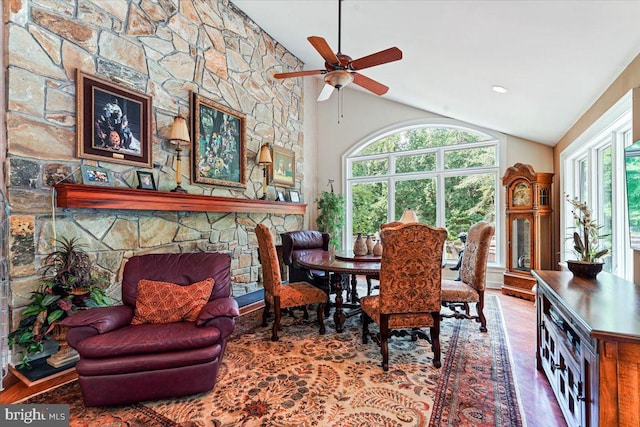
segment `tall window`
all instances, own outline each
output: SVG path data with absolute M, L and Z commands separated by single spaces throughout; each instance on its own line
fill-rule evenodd
M 601 230 L 600 246 L 611 250 L 605 259 L 604 270 L 629 280 L 633 280 L 632 261 L 632 252 L 630 248 L 626 203 L 626 195 L 624 171 L 624 148 L 631 144 L 631 121 L 630 98 L 626 96 L 579 138 L 570 145 L 561 155 L 561 176 L 566 178 L 561 183 L 562 192 L 572 197 L 577 197 L 588 204 Z M 562 231 L 564 240 L 562 260 L 575 259 L 571 241 L 565 237 L 572 235 L 574 224 L 570 208 L 562 197 L 561 204 Z
M 494 224 L 497 216 L 497 199 L 501 186 L 499 178 L 499 156 L 501 136 L 463 126 L 440 123 L 405 128 L 367 140 L 346 155 L 346 186 L 347 208 L 346 241 L 348 246 L 355 234 L 374 234 L 383 223 L 399 220 L 405 208 L 415 209 L 420 221 L 435 226 L 444 227 L 448 230 L 447 255 L 448 260 L 457 260 L 458 250 L 463 246 L 459 236 L 477 221 L 484 220 Z M 491 260 L 495 262 L 495 251 Z

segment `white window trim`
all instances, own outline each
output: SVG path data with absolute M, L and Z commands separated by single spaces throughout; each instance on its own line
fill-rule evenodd
M 632 125 L 632 103 L 631 92 L 629 92 L 570 144 L 560 155 L 560 229 L 561 236 L 560 259 L 564 261 L 571 258 L 573 252 L 565 239 L 573 222 L 571 211 L 564 199 L 565 193 L 575 197 L 579 178 L 577 165 L 580 160 L 587 158 L 590 182 L 587 202 L 596 217 L 599 217 L 600 202 L 599 185 L 593 181 L 600 179 L 593 172 L 597 165 L 598 150 L 611 143 L 612 169 L 612 205 L 622 207 L 613 210 L 612 238 L 613 252 L 612 273 L 627 280 L 633 280 L 633 252 L 630 247 L 629 236 L 624 163 L 624 132 L 629 131 Z
M 401 132 L 428 127 L 441 127 L 456 128 L 484 134 L 488 136 L 491 140 L 465 144 L 464 147 L 495 146 L 497 163 L 494 167 L 483 167 L 458 170 L 448 170 L 444 173 L 444 164 L 437 165 L 434 175 L 440 181 L 436 184 L 444 189 L 444 175 L 453 176 L 462 174 L 471 170 L 479 172 L 486 170 L 496 174 L 495 219 L 496 262 L 488 264 L 492 267 L 503 267 L 505 250 L 504 233 L 504 192 L 501 185 L 501 175 L 506 169 L 506 135 L 496 131 L 454 119 L 440 118 L 424 118 L 399 123 L 383 128 L 364 137 L 356 143 L 342 155 L 342 162 L 343 178 L 342 187 L 345 191 L 346 200 L 351 200 L 351 189 L 349 182 L 354 180 L 351 174 L 350 161 L 357 159 L 353 155 L 371 143 L 388 136 Z M 352 213 L 350 204 L 346 205 L 346 216 L 347 220 L 343 232 L 342 243 L 350 241 L 349 233 L 352 233 L 351 224 Z M 395 210 L 393 190 L 393 186 L 389 186 L 389 195 L 390 200 L 388 217 L 392 217 Z M 427 152 L 451 148 L 452 150 L 461 146 L 448 146 L 431 149 L 418 150 L 414 152 Z M 357 157 L 358 160 L 365 159 L 387 157 L 386 153 Z M 363 177 L 359 182 L 378 182 L 382 180 L 374 177 Z M 445 224 L 439 209 L 436 218 L 438 224 Z M 444 202 L 444 193 L 439 193 L 438 203 L 441 207 Z M 388 177 L 389 184 L 393 180 L 399 180 L 399 176 Z M 444 159 L 436 159 L 440 162 L 444 162 Z M 406 177 L 410 178 L 412 174 L 408 173 Z M 392 163 L 395 158 L 391 157 Z M 401 179 L 405 178 L 403 174 Z

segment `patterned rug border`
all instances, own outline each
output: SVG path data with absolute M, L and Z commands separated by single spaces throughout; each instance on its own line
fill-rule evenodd
M 527 427 L 525 414 L 520 397 L 511 347 L 499 298 L 495 295 L 487 295 L 485 302 L 485 313 L 488 325 L 500 325 L 499 330 L 490 329 L 491 354 L 494 365 L 498 371 L 494 375 L 504 375 L 506 384 L 513 384 L 513 390 L 500 388 L 496 393 L 502 393 L 508 403 L 503 411 L 497 407 L 495 414 L 498 419 L 494 420 L 494 425 L 508 425 L 512 427 Z M 447 415 L 446 411 L 452 412 L 459 409 L 457 400 L 448 393 L 457 386 L 456 377 L 460 370 L 456 368 L 463 358 L 460 352 L 466 348 L 459 341 L 461 336 L 473 336 L 473 334 L 482 334 L 476 321 L 461 320 L 454 329 L 449 344 L 448 352 L 441 369 L 443 374 L 438 384 L 432 415 L 428 427 L 436 427 L 447 426 L 454 427 L 463 421 L 454 416 L 449 416 L 449 423 L 443 422 L 443 416 Z M 490 298 L 491 305 L 487 304 Z M 453 354 L 457 357 L 448 357 Z

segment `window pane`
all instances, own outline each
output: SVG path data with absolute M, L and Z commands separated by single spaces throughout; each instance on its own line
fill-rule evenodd
M 599 214 L 598 224 L 603 227 L 600 231 L 600 235 L 606 235 L 601 240 L 601 247 L 609 249 L 611 251 L 613 247 L 612 226 L 613 228 L 612 199 L 612 160 L 611 145 L 599 151 L 598 176 L 602 177 L 599 194 L 601 194 L 601 211 Z M 611 272 L 612 264 L 611 255 L 604 257 L 605 266 L 602 268 L 606 271 Z
M 415 129 L 388 136 L 374 142 L 363 149 L 358 155 L 364 155 L 412 150 L 416 149 L 447 146 L 483 141 L 494 140 L 489 135 L 453 128 L 426 127 L 428 128 Z
M 435 170 L 436 162 L 436 156 L 434 152 L 426 154 L 407 156 L 401 156 L 396 159 L 396 173 L 405 173 L 427 171 L 431 171 Z
M 476 174 L 445 178 L 445 225 L 449 234 L 447 244 L 447 259 L 457 259 L 457 252 L 463 246 L 459 237 L 460 233 L 467 233 L 472 224 L 483 220 L 495 225 L 495 210 L 496 180 L 494 174 Z
M 445 152 L 445 169 L 455 169 L 486 166 L 494 166 L 496 162 L 495 146 L 494 146 L 471 149 L 448 151 Z
M 352 174 L 353 177 L 374 176 L 384 175 L 388 173 L 388 158 L 382 159 L 377 159 L 357 161 L 353 161 Z
M 579 184 L 578 182 L 579 187 L 578 189 L 579 193 L 577 196 L 579 200 L 583 202 L 587 200 L 588 184 L 588 166 L 587 159 L 579 160 L 578 169 L 578 174 Z
M 404 209 L 411 208 L 415 210 L 419 221 L 431 225 L 436 225 L 436 182 L 434 178 L 398 181 L 395 185 L 395 213 L 394 220 L 399 220 L 402 216 Z
M 386 181 L 385 182 L 365 183 L 352 184 L 352 206 L 353 224 L 352 229 L 354 234 L 360 233 L 365 234 L 372 234 L 379 230 L 380 225 L 387 222 L 388 202 L 388 185 Z

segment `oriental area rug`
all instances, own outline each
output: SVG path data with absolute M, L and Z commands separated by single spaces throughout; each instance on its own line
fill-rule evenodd
M 445 319 L 441 322 L 442 369 L 433 368 L 431 344 L 423 340 L 413 342 L 407 337 L 393 337 L 389 342 L 390 364 L 388 373 L 382 370 L 379 347 L 371 339 L 367 345 L 362 344 L 359 316 L 349 317 L 343 333 L 337 335 L 332 320 L 327 320 L 327 334 L 319 337 L 316 325 L 291 317 L 284 317 L 279 342 L 270 342 L 270 327 L 260 328 L 261 310 L 244 316 L 238 320 L 238 328 L 228 346 L 215 389 L 211 392 L 180 398 L 109 408 L 87 408 L 83 406 L 79 385 L 74 381 L 29 399 L 27 403 L 70 404 L 71 426 L 247 426 L 317 426 L 321 427 L 378 426 L 523 426 L 523 418 L 512 370 L 508 344 L 498 298 L 490 294 L 486 303 L 488 333 L 479 332 L 477 322 L 467 320 Z

